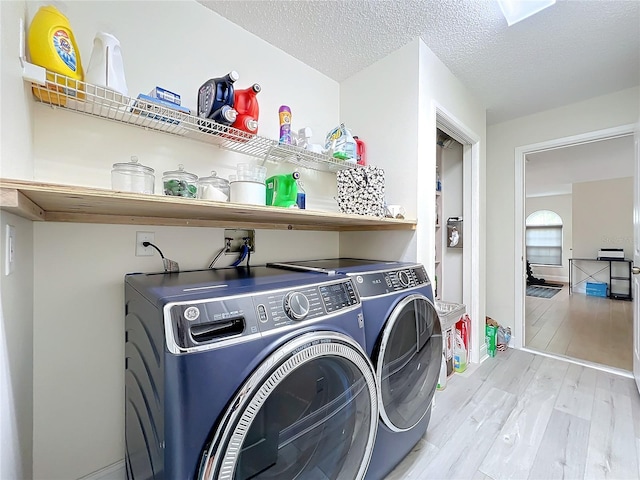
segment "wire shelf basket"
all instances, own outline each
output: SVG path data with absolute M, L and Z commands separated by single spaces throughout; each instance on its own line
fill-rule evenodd
M 337 171 L 355 166 L 330 156 L 308 151 L 296 146 L 280 144 L 278 141 L 255 135 L 157 103 L 129 97 L 109 89 L 76 80 L 50 71 L 46 71 L 46 84 L 31 82 L 34 95 L 36 100 L 53 107 L 58 107 L 81 114 L 102 118 L 116 122 L 188 138 L 215 145 L 223 149 L 239 153 L 275 163 L 287 162 L 307 168 L 322 171 Z

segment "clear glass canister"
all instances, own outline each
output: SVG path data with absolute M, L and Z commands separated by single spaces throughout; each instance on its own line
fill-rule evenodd
M 184 170 L 184 166 L 180 164 L 177 171 L 167 171 L 163 173 L 163 184 L 164 194 L 170 196 L 177 196 L 189 198 L 196 198 L 198 176 Z
M 138 163 L 138 157 L 132 156 L 130 162 L 124 163 L 114 163 L 111 173 L 111 177 L 112 189 L 118 191 L 149 194 L 153 194 L 155 181 L 154 169 Z
M 210 177 L 200 177 L 197 183 L 197 198 L 201 199 L 212 200 L 223 202 L 227 202 L 229 198 L 230 188 L 229 181 L 220 177 L 218 177 L 216 172 L 212 171 Z

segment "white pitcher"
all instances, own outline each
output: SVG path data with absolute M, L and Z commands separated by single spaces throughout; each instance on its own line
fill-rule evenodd
M 125 78 L 123 61 L 121 51 L 120 43 L 117 38 L 110 34 L 102 32 L 98 32 L 95 37 L 93 48 L 89 63 L 85 77 L 85 82 L 107 88 L 127 96 L 128 90 Z

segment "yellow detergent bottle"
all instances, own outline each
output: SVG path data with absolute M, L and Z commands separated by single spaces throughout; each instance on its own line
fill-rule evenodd
M 47 69 L 47 90 L 34 86 L 33 91 L 35 96 L 45 102 L 60 105 L 66 105 L 67 97 L 78 97 L 84 98 L 82 84 L 77 82 L 85 80 L 79 52 L 74 36 L 67 18 L 52 5 L 41 7 L 35 15 L 29 29 L 28 36 L 28 45 L 31 62 Z M 49 91 L 64 92 L 58 95 Z M 61 75 L 56 76 L 51 71 Z

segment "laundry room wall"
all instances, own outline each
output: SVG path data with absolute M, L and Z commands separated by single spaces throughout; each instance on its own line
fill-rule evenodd
M 32 479 L 33 386 L 33 267 L 33 226 L 32 222 L 3 211 L 0 215 L 0 271 L 0 443 L 0 479 Z M 5 230 L 8 224 L 15 228 L 14 270 L 9 276 L 5 274 L 6 263 L 5 253 L 6 243 Z
M 403 254 L 400 259 L 424 263 L 430 276 L 434 276 L 435 223 L 436 106 L 443 109 L 480 137 L 480 197 L 484 198 L 485 135 L 486 131 L 485 108 L 420 39 L 415 40 L 342 82 L 340 94 L 340 116 L 367 144 L 368 162 L 385 169 L 385 200 L 391 204 L 399 203 L 405 207 L 408 217 L 418 219 L 417 228 L 410 243 L 406 241 L 407 232 L 381 233 L 369 233 L 351 232 L 340 236 L 341 255 L 380 255 L 382 245 L 387 245 L 391 252 Z M 484 215 L 484 202 L 483 198 L 478 221 L 481 226 Z M 484 247 L 482 247 L 481 261 L 484 262 Z M 484 239 L 484 228 L 479 236 Z M 393 101 L 388 100 L 391 91 Z
M 463 289 L 463 267 L 464 237 L 463 238 L 463 248 L 449 248 L 447 241 L 447 219 L 451 217 L 462 217 L 464 223 L 463 206 L 464 193 L 463 180 L 462 145 L 454 140 L 449 147 L 442 150 L 442 169 L 441 176 L 442 190 L 441 194 L 442 198 L 442 227 L 439 231 L 444 237 L 442 244 L 442 277 L 439 282 L 441 286 L 441 300 L 464 304 Z
M 3 440 L 18 435 L 16 467 L 37 479 L 76 479 L 124 458 L 123 360 L 123 277 L 126 272 L 161 270 L 159 257 L 134 257 L 135 231 L 154 231 L 156 244 L 185 269 L 206 267 L 223 242 L 222 229 L 50 223 L 30 223 L 19 219 L 33 243 L 21 244 L 21 251 L 33 259 L 33 267 L 19 265 L 20 281 L 17 276 L 2 279 L 2 303 L 6 340 L 21 345 L 21 349 L 9 352 L 21 365 L 10 364 L 10 373 L 25 385 L 13 392 L 18 433 L 3 433 Z M 181 93 L 185 105 L 194 109 L 197 90 L 204 81 L 234 69 L 240 73 L 239 89 L 260 82 L 261 135 L 276 139 L 278 132 L 278 107 L 284 103 L 292 108 L 294 129 L 309 126 L 314 131 L 313 142 L 321 142 L 327 132 L 339 123 L 339 84 L 195 2 L 58 2 L 53 2 L 70 20 L 86 68 L 96 31 L 109 31 L 121 41 L 129 94 L 147 93 L 157 84 Z M 51 2 L 0 2 L 2 18 L 2 177 L 109 188 L 111 166 L 134 155 L 156 170 L 156 193 L 163 172 L 184 163 L 185 169 L 204 176 L 215 170 L 224 177 L 233 172 L 238 162 L 250 162 L 250 158 L 192 141 L 82 116 L 34 103 L 29 86 L 23 82 L 17 54 L 19 18 L 25 18 L 27 26 L 40 5 Z M 336 257 L 339 252 L 339 236 L 337 232 L 258 230 L 252 263 L 316 257 Z M 302 169 L 309 204 L 335 210 L 335 175 Z M 6 308 L 11 284 L 21 296 L 20 311 Z M 268 165 L 269 172 L 292 171 L 293 165 Z M 218 266 L 229 265 L 233 259 L 223 255 Z M 16 110 L 7 121 L 7 108 Z
M 512 273 L 516 267 L 515 248 L 515 196 L 514 181 L 515 175 L 514 150 L 518 147 L 629 124 L 637 123 L 639 116 L 640 86 L 611 94 L 594 98 L 487 127 L 487 208 L 486 229 L 490 233 L 487 239 L 487 266 L 501 266 L 501 268 L 487 268 L 487 313 L 502 325 L 511 327 L 514 332 L 514 321 L 521 321 L 522 313 L 515 311 L 516 288 Z
M 33 223 L 6 212 L 0 211 L 0 328 L 0 446 L 0 479 L 32 478 L 33 382 Z M 0 30 L 2 34 L 0 45 L 0 166 L 0 177 L 33 178 L 31 117 L 31 101 L 27 94 L 28 88 L 22 80 L 18 57 L 19 45 L 19 18 L 24 17 L 28 6 L 24 1 L 1 1 L 0 6 Z M 17 243 L 15 252 L 16 258 L 13 274 L 5 275 L 5 229 L 8 224 L 15 227 Z

